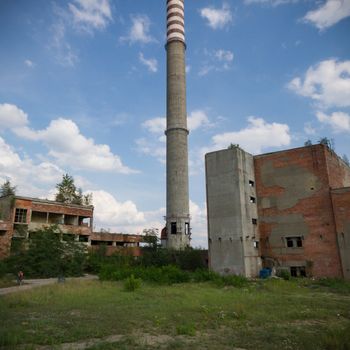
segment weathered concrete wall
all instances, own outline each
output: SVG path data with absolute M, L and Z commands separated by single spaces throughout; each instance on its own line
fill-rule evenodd
M 253 244 L 259 240 L 257 225 L 252 224 L 252 218 L 257 219 L 256 203 L 250 203 L 250 197 L 256 199 L 255 187 L 250 185 L 249 181 L 255 184 L 254 176 L 253 157 L 239 148 L 235 148 L 206 154 L 206 177 L 209 253 L 209 268 L 221 274 L 241 274 L 249 277 L 257 275 L 260 268 L 259 250 Z
M 341 260 L 343 275 L 345 279 L 350 279 L 350 186 L 345 188 L 336 189 L 331 191 L 334 214 L 336 225 L 336 230 L 337 238 Z
M 294 149 L 262 155 L 254 157 L 255 162 L 261 242 L 262 255 L 267 266 L 272 262 L 281 267 L 304 266 L 309 275 L 341 277 L 342 272 L 335 231 L 335 225 L 331 199 L 329 191 L 329 166 L 326 159 L 327 148 L 321 144 L 312 146 Z M 286 239 L 290 237 L 302 237 L 302 247 L 287 247 Z M 338 175 L 334 174 L 334 182 L 343 183 L 343 173 L 339 172 Z

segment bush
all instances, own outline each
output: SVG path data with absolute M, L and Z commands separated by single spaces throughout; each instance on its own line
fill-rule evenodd
M 196 269 L 191 275 L 192 280 L 195 282 L 199 282 L 214 281 L 221 278 L 220 277 L 220 276 L 214 272 L 207 269 Z
M 24 272 L 25 277 L 46 277 L 69 276 L 79 276 L 83 274 L 86 256 L 84 247 L 80 243 L 73 240 L 61 241 L 62 233 L 56 226 L 51 226 L 44 229 L 36 231 L 32 236 L 30 240 L 28 249 L 23 249 L 20 254 L 11 255 L 6 261 L 8 267 L 8 271 L 17 274 L 20 270 Z
M 285 280 L 290 280 L 291 278 L 290 272 L 289 271 L 285 269 L 282 269 L 277 272 L 277 276 Z
M 221 279 L 215 279 L 216 282 L 220 285 L 229 286 L 233 286 L 239 288 L 241 288 L 247 286 L 248 282 L 248 279 L 245 277 L 241 275 L 229 275 L 227 276 L 221 276 Z
M 141 279 L 137 278 L 135 278 L 133 274 L 125 280 L 124 287 L 125 290 L 130 292 L 140 288 L 141 286 Z

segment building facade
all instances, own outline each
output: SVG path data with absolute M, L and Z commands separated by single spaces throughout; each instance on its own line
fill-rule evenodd
M 85 244 L 90 250 L 97 250 L 99 245 L 106 245 L 106 253 L 109 255 L 122 250 L 136 256 L 140 255 L 139 244 L 142 240 L 142 236 L 138 235 L 134 235 L 114 234 L 105 232 L 93 233 L 93 206 L 85 206 L 70 204 L 35 198 L 16 196 L 0 197 L 0 259 L 8 256 L 15 242 L 28 241 L 35 232 L 48 226 L 55 225 L 62 231 L 63 235 L 62 239 L 67 239 L 69 236 L 75 240 Z
M 226 252 L 230 259 L 243 266 L 247 256 L 236 255 L 235 250 L 244 251 L 244 244 L 249 233 L 251 223 L 255 225 L 257 233 L 254 237 L 259 237 L 256 249 L 261 258 L 262 266 L 289 271 L 293 276 L 338 277 L 350 278 L 350 167 L 325 145 L 319 144 L 310 146 L 254 156 L 249 155 L 239 148 L 234 148 L 206 154 L 206 165 L 209 247 L 209 262 L 212 269 L 221 273 L 223 270 L 232 271 L 217 248 L 219 238 L 225 230 L 241 237 L 241 242 L 236 240 L 237 244 Z M 215 224 L 219 200 L 211 198 L 216 191 L 212 184 L 225 172 L 230 171 L 230 177 L 222 183 L 221 192 L 226 193 L 231 190 L 232 195 L 226 200 L 227 204 L 220 202 L 223 207 L 218 213 L 224 212 L 234 202 L 238 203 L 228 215 L 231 219 L 239 214 L 246 205 L 247 200 L 256 207 L 257 214 L 253 221 L 241 226 L 229 221 L 227 225 L 223 228 Z M 223 154 L 236 160 L 244 154 L 246 159 L 253 157 L 253 169 L 254 177 L 250 174 L 250 179 L 241 178 L 244 167 L 236 165 L 235 160 L 224 163 L 221 159 Z M 214 174 L 210 167 L 214 160 L 218 162 L 217 169 L 218 175 Z M 250 196 L 249 187 L 254 187 L 256 196 Z M 246 188 L 244 199 L 241 198 L 242 188 Z M 241 270 L 241 274 L 249 275 L 249 270 Z M 256 260 L 256 272 L 260 269 L 259 261 Z M 216 264 L 219 258 L 220 264 Z

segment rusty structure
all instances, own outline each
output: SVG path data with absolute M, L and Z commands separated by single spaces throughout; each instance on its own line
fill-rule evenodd
M 222 274 L 241 274 L 253 277 L 257 275 L 262 266 L 278 270 L 287 270 L 293 276 L 336 277 L 350 278 L 350 167 L 328 147 L 322 144 L 309 146 L 253 156 L 238 147 L 206 154 L 206 173 L 209 249 L 209 264 L 212 269 Z
M 93 206 L 84 206 L 34 198 L 17 196 L 0 197 L 0 259 L 6 257 L 10 254 L 12 245 L 14 241 L 27 241 L 39 230 L 51 225 L 56 225 L 63 234 L 62 239 L 67 239 L 69 236 L 75 240 L 85 245 L 89 250 L 96 250 L 102 245 L 106 245 L 106 254 L 110 255 L 116 252 L 124 252 L 136 256 L 140 256 L 140 244 L 143 240 L 143 236 L 139 235 L 115 234 L 107 232 L 93 232 Z

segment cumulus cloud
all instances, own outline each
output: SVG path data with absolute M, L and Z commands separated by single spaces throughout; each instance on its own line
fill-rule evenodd
M 308 22 L 316 26 L 319 30 L 323 30 L 334 25 L 343 19 L 350 16 L 350 0 L 328 0 L 315 10 L 310 11 L 303 17 L 304 21 Z
M 133 202 L 129 200 L 124 202 L 120 202 L 109 193 L 100 189 L 99 191 L 87 191 L 92 193 L 93 197 L 94 211 L 95 222 L 97 225 L 102 227 L 107 225 L 112 227 L 117 226 L 124 227 L 141 224 L 145 223 L 145 218 L 144 213 L 140 212 L 137 207 Z
M 28 123 L 28 117 L 26 113 L 15 105 L 6 103 L 2 104 L 0 104 L 0 131 L 7 129 L 21 128 L 22 127 L 27 125 Z
M 308 97 L 318 102 L 325 107 L 350 107 L 350 61 L 338 61 L 334 59 L 330 59 L 328 60 L 322 61 L 316 65 L 309 68 L 303 77 L 296 77 L 289 82 L 287 86 L 289 89 L 302 96 Z
M 79 26 L 83 29 L 90 31 L 92 29 L 104 29 L 107 25 L 112 19 L 112 14 L 109 2 L 109 0 L 74 0 L 74 3 L 69 3 L 68 6 L 73 18 L 74 23 Z
M 150 43 L 155 41 L 155 39 L 149 34 L 151 22 L 148 16 L 146 15 L 136 15 L 131 17 L 132 24 L 130 29 L 128 35 L 119 39 L 122 41 L 127 41 L 131 44 L 139 42 L 140 43 L 145 44 Z
M 208 7 L 200 9 L 200 14 L 202 18 L 206 19 L 209 26 L 214 29 L 222 29 L 231 24 L 233 19 L 233 18 L 229 5 L 225 2 L 221 8 Z
M 346 113 L 342 112 L 335 112 L 330 115 L 326 115 L 325 113 L 321 112 L 317 112 L 316 116 L 317 116 L 318 121 L 324 124 L 331 126 L 332 130 L 337 133 L 344 132 L 350 132 L 350 115 Z
M 157 60 L 153 58 L 147 59 L 144 57 L 143 53 L 139 53 L 139 59 L 141 63 L 147 67 L 149 71 L 154 73 L 158 71 L 158 64 Z
M 248 126 L 245 128 L 238 131 L 228 132 L 215 135 L 212 139 L 213 145 L 204 151 L 223 149 L 227 148 L 231 144 L 239 144 L 244 150 L 253 154 L 257 154 L 262 153 L 263 150 L 268 148 L 275 147 L 288 146 L 291 141 L 289 126 L 285 124 L 275 123 L 267 123 L 264 119 L 251 116 L 248 119 Z
M 40 162 L 37 164 L 31 159 L 27 157 L 21 157 L 11 146 L 6 143 L 4 139 L 0 137 L 0 182 L 3 183 L 6 179 L 10 179 L 13 184 L 17 186 L 18 193 L 23 195 L 44 197 L 48 192 L 43 188 L 48 185 L 51 186 L 58 182 L 64 172 L 62 169 L 55 164 L 48 162 Z
M 190 200 L 190 205 L 191 225 L 192 229 L 191 242 L 191 247 L 198 247 L 207 248 L 208 244 L 207 229 L 207 215 L 206 206 L 204 202 L 203 207 L 201 207 L 196 203 Z
M 18 136 L 35 141 L 42 141 L 49 149 L 49 155 L 55 158 L 59 164 L 72 167 L 76 169 L 80 169 L 100 171 L 112 171 L 127 174 L 135 172 L 135 171 L 122 164 L 120 157 L 112 153 L 109 146 L 105 144 L 96 144 L 92 138 L 88 138 L 82 135 L 77 125 L 72 120 L 61 118 L 51 121 L 47 128 L 42 130 L 33 130 L 27 127 L 13 129 Z

